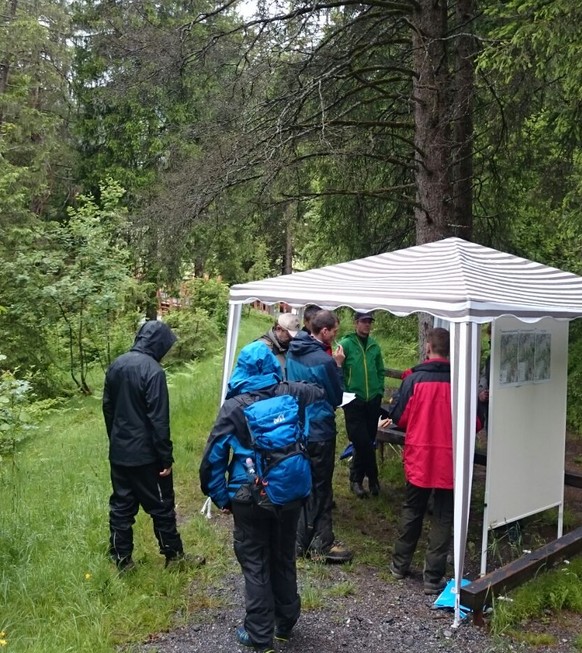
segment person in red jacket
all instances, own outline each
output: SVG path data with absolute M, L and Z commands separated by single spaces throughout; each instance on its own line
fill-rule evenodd
M 431 494 L 433 498 L 432 520 L 425 557 L 424 574 L 424 594 L 439 594 L 446 585 L 444 577 L 454 516 L 453 491 L 453 452 L 449 350 L 450 346 L 449 331 L 436 327 L 428 333 L 426 348 L 427 360 L 411 369 L 412 373 L 405 377 L 401 386 L 398 401 L 391 414 L 394 423 L 406 430 L 403 458 L 406 481 L 406 493 L 402 513 L 399 537 L 395 544 L 390 570 L 394 578 L 401 580 L 408 575 L 413 556 L 422 530 L 423 522 Z

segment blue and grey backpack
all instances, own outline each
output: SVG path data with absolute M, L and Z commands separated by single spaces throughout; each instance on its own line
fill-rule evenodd
M 251 438 L 251 446 L 255 455 L 255 460 L 247 459 L 247 470 L 253 481 L 253 496 L 259 505 L 279 507 L 304 499 L 310 494 L 312 481 L 310 463 L 306 447 L 306 442 L 298 400 L 291 395 L 281 395 L 257 401 L 243 410 Z

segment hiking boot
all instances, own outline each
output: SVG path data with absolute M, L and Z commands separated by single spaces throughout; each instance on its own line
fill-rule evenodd
M 389 566 L 389 570 L 393 578 L 400 581 L 400 580 L 404 580 L 408 573 L 407 571 L 401 571 L 395 566 L 394 562 L 391 562 Z
M 290 638 L 291 634 L 291 630 L 278 629 L 276 626 L 274 635 L 274 639 L 282 643 L 287 643 Z
M 253 647 L 254 645 L 249 635 L 244 626 L 239 626 L 236 630 L 235 635 L 238 642 L 242 645 L 248 647 Z
M 329 547 L 321 552 L 326 562 L 342 564 L 351 561 L 353 557 L 352 551 L 347 548 L 348 547 L 338 540 L 334 541 L 330 547 Z
M 276 653 L 272 647 L 258 647 L 254 645 L 249 635 L 244 626 L 239 626 L 236 631 L 235 634 L 237 641 L 242 645 L 246 647 L 252 647 L 256 653 Z
M 444 577 L 438 581 L 434 582 L 426 581 L 424 583 L 424 595 L 437 595 L 441 593 L 445 588 L 447 583 Z
M 113 559 L 119 572 L 126 573 L 135 570 L 136 566 L 132 559 L 131 555 L 118 559 Z
M 375 497 L 379 496 L 380 492 L 380 486 L 378 482 L 377 481 L 375 482 L 369 482 L 369 491 L 371 495 Z
M 168 569 L 184 570 L 188 568 L 198 568 L 204 565 L 206 561 L 204 556 L 182 553 L 172 556 L 166 557 L 165 568 Z
M 350 486 L 351 490 L 358 498 L 363 499 L 368 497 L 368 493 L 360 482 L 351 482 Z

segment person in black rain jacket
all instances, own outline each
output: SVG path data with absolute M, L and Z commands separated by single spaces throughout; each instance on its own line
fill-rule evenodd
M 170 328 L 161 321 L 151 320 L 144 323 L 138 332 L 131 350 L 115 359 L 106 373 L 103 396 L 103 411 L 109 443 L 109 456 L 111 472 L 112 492 L 110 499 L 110 556 L 120 570 L 132 567 L 133 535 L 132 527 L 140 505 L 151 516 L 160 551 L 166 558 L 166 563 L 184 559 L 183 546 L 176 524 L 175 503 L 172 474 L 173 455 L 170 435 L 169 402 L 165 372 L 159 362 L 177 340 Z

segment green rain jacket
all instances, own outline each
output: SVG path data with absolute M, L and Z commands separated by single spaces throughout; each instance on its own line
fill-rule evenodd
M 361 338 L 354 332 L 341 339 L 340 343 L 343 347 L 346 358 L 343 364 L 345 391 L 355 393 L 358 399 L 369 401 L 379 395 L 383 395 L 384 389 L 384 365 L 380 345 L 369 335 L 364 349 Z

